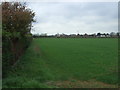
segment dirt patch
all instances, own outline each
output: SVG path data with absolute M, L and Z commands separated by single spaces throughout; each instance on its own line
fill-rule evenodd
M 107 83 L 99 82 L 94 80 L 86 81 L 75 80 L 72 80 L 68 81 L 55 81 L 47 82 L 47 85 L 54 86 L 60 88 L 117 88 L 117 85 L 105 84 Z
M 34 46 L 33 50 L 36 52 L 39 52 L 40 50 L 39 46 L 35 45 L 37 46 Z
M 36 45 L 36 46 L 33 47 L 33 50 L 36 56 L 40 56 L 41 55 L 40 48 L 40 47 Z

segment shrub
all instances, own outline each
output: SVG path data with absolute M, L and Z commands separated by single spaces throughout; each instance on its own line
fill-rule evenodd
M 3 41 L 2 45 L 3 50 L 2 55 L 3 55 L 2 59 L 3 65 L 2 64 L 3 68 L 3 77 L 4 77 L 6 73 L 10 68 L 10 67 L 16 63 L 16 62 L 23 53 L 27 47 L 28 47 L 32 39 L 32 36 L 30 32 L 31 31 L 32 23 L 33 21 L 34 23 L 34 18 L 35 14 L 32 10 L 27 8 L 25 3 L 13 2 L 2 2 L 0 5 L 1 7 L 2 5 L 2 41 Z

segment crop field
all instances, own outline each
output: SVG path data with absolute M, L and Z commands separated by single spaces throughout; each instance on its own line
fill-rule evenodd
M 104 87 L 112 88 L 117 87 L 118 79 L 118 39 L 112 38 L 37 38 L 39 39 L 34 39 L 30 46 L 24 54 L 20 59 L 19 61 L 9 73 L 8 71 L 8 77 L 5 79 L 3 79 L 3 86 L 4 88 L 11 87 L 18 87 L 29 88 L 27 87 L 33 88 L 37 88 L 35 87 L 42 88 L 62 87 L 65 88 L 86 88 L 84 87 L 92 88 L 90 87 L 96 88 L 94 87 L 101 88 L 106 88 Z

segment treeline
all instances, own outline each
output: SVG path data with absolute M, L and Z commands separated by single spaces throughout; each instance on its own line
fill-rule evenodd
M 32 40 L 32 34 L 30 33 L 32 24 L 33 21 L 34 23 L 34 18 L 35 14 L 32 10 L 27 8 L 25 3 L 15 2 L 3 2 L 1 3 L 2 9 L 2 61 L 3 77 L 7 76 L 6 75 L 6 73 L 16 62 L 24 52 L 29 45 Z
M 109 33 L 111 34 L 107 33 L 99 33 L 95 34 L 97 33 L 93 34 L 86 34 L 88 33 L 82 34 L 77 33 L 79 34 L 72 34 L 68 35 L 63 33 L 64 34 L 60 34 L 58 33 L 54 35 L 47 35 L 47 33 L 43 34 L 34 34 L 33 37 L 36 38 L 43 38 L 48 37 L 46 38 L 50 37 L 48 38 L 52 37 L 63 38 L 116 38 L 120 37 L 120 33 L 118 32 L 116 33 L 114 32 Z

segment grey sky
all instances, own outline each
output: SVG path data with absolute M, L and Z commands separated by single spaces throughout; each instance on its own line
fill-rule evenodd
M 30 2 L 29 4 L 28 2 L 28 7 L 32 9 L 36 14 L 36 16 L 35 18 L 37 22 L 33 24 L 33 29 L 32 33 L 37 33 L 42 34 L 40 33 L 54 34 L 59 33 L 72 34 L 74 33 L 75 35 L 78 31 L 80 34 L 89 33 L 96 33 L 100 32 L 104 33 L 117 32 L 118 30 L 118 3 L 116 2 L 79 2 L 58 2 L 54 3 L 50 2 Z

